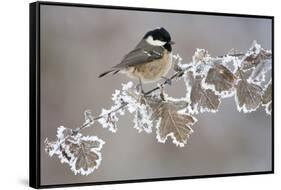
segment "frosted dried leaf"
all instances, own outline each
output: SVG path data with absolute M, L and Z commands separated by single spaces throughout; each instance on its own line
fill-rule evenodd
M 214 91 L 210 89 L 207 89 L 203 88 L 202 83 L 203 78 L 199 76 L 194 76 L 192 72 L 187 72 L 185 77 L 185 81 L 187 88 L 187 98 L 190 103 L 191 109 L 190 111 L 194 113 L 205 112 L 205 111 L 212 112 L 216 112 L 220 103 L 220 96 L 216 95 Z
M 196 121 L 196 119 L 189 115 L 180 113 L 178 111 L 178 107 L 173 104 L 175 103 L 163 101 L 162 102 L 158 104 L 158 106 L 153 107 L 153 114 L 152 116 L 153 120 L 157 121 L 156 127 L 157 129 L 156 134 L 157 132 L 157 138 L 159 142 L 164 143 L 165 143 L 169 135 L 173 140 L 173 143 L 177 145 L 178 146 L 183 147 L 187 142 L 187 140 L 190 135 L 193 131 L 191 127 Z
M 194 54 L 193 59 L 193 63 L 197 64 L 195 63 L 205 62 L 206 60 L 206 59 L 210 58 L 210 55 L 209 55 L 207 50 L 203 49 L 197 49 L 195 53 Z
M 272 58 L 272 54 L 271 51 L 265 50 L 255 41 L 254 41 L 251 47 L 247 53 L 245 55 L 242 61 L 242 66 L 243 64 L 242 70 L 246 70 L 257 66 L 258 64 L 262 64 L 264 61 Z
M 248 82 L 243 75 L 244 74 L 243 71 L 239 70 L 241 79 L 238 82 L 236 89 L 236 93 L 235 97 L 238 110 L 241 111 L 241 110 L 245 113 L 254 111 L 258 108 L 262 101 L 262 88 L 258 85 L 251 83 Z
M 98 122 L 102 125 L 103 128 L 108 128 L 110 131 L 115 133 L 117 130 L 117 125 L 118 119 L 119 121 L 118 115 L 124 115 L 125 113 L 123 108 L 126 106 L 130 112 L 131 112 L 135 111 L 133 110 L 134 108 L 130 105 L 133 105 L 135 101 L 128 93 L 129 89 L 131 89 L 133 87 L 133 83 L 131 82 L 126 83 L 128 84 L 122 84 L 122 90 L 115 90 L 115 92 L 112 96 L 112 101 L 113 99 L 114 105 L 109 109 L 102 109 L 102 111 L 100 115 L 99 116 Z
M 84 110 L 84 116 L 85 122 L 84 120 L 83 128 L 85 128 L 89 127 L 94 124 L 95 121 L 91 111 L 90 110 L 86 110 L 85 112 Z
M 71 167 L 72 171 L 76 174 L 79 173 L 83 175 L 87 175 L 91 173 L 96 169 L 99 167 L 101 160 L 101 155 L 100 151 L 104 143 L 105 142 L 101 140 L 94 136 L 88 137 L 90 136 L 84 136 L 80 138 L 71 137 L 69 138 L 65 141 L 65 147 L 66 151 L 72 159 L 70 162 Z
M 84 113 L 84 118 L 86 123 L 90 123 L 94 121 L 94 118 L 91 111 L 90 110 L 86 110 Z
M 186 98 L 179 98 L 181 99 L 169 97 L 164 91 L 163 94 L 166 103 L 167 102 L 173 104 L 173 105 L 177 111 L 179 111 L 186 110 L 186 109 L 189 105 L 189 104 L 186 100 Z M 163 100 L 160 95 L 160 92 L 156 93 L 155 92 L 152 96 L 146 97 L 146 101 L 148 106 L 152 109 L 152 111 L 158 107 L 163 101 Z
M 230 71 L 231 69 L 232 73 L 236 73 L 239 67 L 240 68 L 241 68 L 242 62 L 242 58 L 241 58 L 235 56 L 227 55 L 224 59 L 224 66 L 226 66 Z
M 146 101 L 146 98 L 142 95 L 144 94 L 140 94 L 135 91 L 127 91 L 134 100 L 134 102 L 132 102 L 129 104 L 131 108 L 129 109 L 131 110 L 130 113 L 134 113 L 134 121 L 133 119 L 134 124 L 134 128 L 138 130 L 138 132 L 140 132 L 144 131 L 148 133 L 151 133 L 152 131 L 153 123 L 151 119 L 151 113 L 152 115 L 151 108 L 147 105 Z
M 130 113 L 134 114 L 134 128 L 135 128 L 140 132 L 144 131 L 148 133 L 152 133 L 153 122 L 151 119 L 152 112 L 150 107 L 146 102 L 146 98 L 140 93 L 135 89 L 133 88 L 133 84 L 134 83 L 130 82 L 126 84 L 122 84 L 122 90 L 116 90 L 112 98 L 115 104 L 111 109 L 107 110 L 103 109 L 101 114 L 99 115 L 102 116 L 97 122 L 101 123 L 104 128 L 108 128 L 111 132 L 116 132 L 117 128 L 116 124 L 119 118 L 115 115 L 122 109 L 115 111 L 122 106 L 122 104 L 126 103 L 126 108 Z
M 244 71 L 239 68 L 238 68 L 235 74 L 235 75 L 237 78 L 238 79 L 242 77 L 240 75 L 242 71 L 243 77 L 243 78 L 252 82 L 251 77 L 252 73 L 252 69 L 251 69 Z M 238 83 L 238 80 L 237 81 Z
M 135 117 L 133 121 L 134 123 L 134 128 L 138 130 L 138 132 L 140 132 L 144 131 L 148 133 L 151 133 L 152 131 L 153 123 L 151 119 L 151 113 L 153 112 L 146 110 L 150 108 L 148 107 L 144 107 L 146 108 L 138 109 L 137 109 L 135 113 Z
M 44 142 L 45 147 L 45 151 L 48 155 L 49 154 L 50 157 L 54 155 L 55 154 L 57 149 L 59 148 L 57 142 L 55 141 L 49 141 L 49 140 L 47 137 Z
M 191 67 L 191 64 L 185 64 L 187 63 L 183 64 L 182 61 L 182 59 L 179 54 L 175 54 L 177 55 L 173 55 L 172 58 L 173 62 L 172 62 L 174 66 L 174 68 L 173 66 L 174 71 L 179 72 L 184 71 Z M 181 77 L 183 73 L 180 75 L 177 76 L 180 77 Z
M 245 55 L 244 54 L 244 53 L 237 49 L 233 48 L 229 50 L 227 54 L 229 56 L 233 56 L 237 57 Z
M 62 163 L 66 162 L 67 163 L 69 162 L 69 158 L 66 154 L 65 151 L 62 146 L 62 143 L 64 143 L 65 139 L 69 137 L 73 134 L 73 131 L 71 129 L 61 126 L 57 128 L 57 140 L 55 141 L 49 141 L 47 137 L 44 142 L 45 146 L 45 151 L 51 158 L 53 155 L 57 155 Z
M 192 70 L 194 75 L 198 76 L 205 77 L 210 67 L 212 66 L 213 62 L 213 58 L 210 57 L 207 50 L 203 49 L 197 49 L 192 59 L 192 68 L 186 70 Z
M 102 126 L 104 128 L 108 128 L 110 131 L 115 133 L 117 130 L 117 123 L 119 119 L 116 115 L 117 113 L 118 112 L 113 112 L 111 111 L 115 109 L 112 109 L 108 110 L 102 109 L 102 111 L 100 115 L 100 117 L 102 118 L 98 119 L 98 121 Z
M 186 110 L 186 109 L 189 105 L 189 104 L 186 100 L 180 99 L 176 99 L 169 97 L 166 98 L 167 102 L 172 103 L 177 111 Z
M 152 132 L 152 121 L 150 120 L 151 114 L 151 112 L 145 102 L 145 97 L 144 99 L 143 94 L 139 93 L 136 89 L 133 88 L 133 83 L 131 82 L 126 83 L 128 84 L 122 84 L 122 90 L 116 90 L 112 97 L 113 102 L 114 101 L 115 105 L 110 108 L 112 109 L 107 110 L 103 109 L 101 114 L 99 115 L 102 116 L 97 122 L 101 123 L 104 128 L 108 128 L 110 131 L 115 132 L 117 131 L 117 123 L 118 119 L 117 114 L 121 114 L 120 115 L 124 114 L 124 110 L 127 109 L 130 113 L 135 114 L 134 121 L 133 119 L 134 124 L 134 128 L 135 128 L 140 132 L 144 131 L 148 133 Z
M 271 115 L 272 111 L 272 101 L 270 102 L 269 103 L 264 106 L 266 106 L 265 110 L 268 115 Z
M 178 53 L 177 55 L 173 55 L 172 57 L 174 68 L 173 66 L 174 71 L 179 72 L 177 71 L 182 71 L 183 70 L 181 66 L 182 65 L 181 61 L 182 63 L 182 59 L 179 55 Z
M 59 140 L 63 140 L 67 137 L 72 135 L 73 132 L 72 129 L 66 128 L 63 126 L 61 126 L 57 128 L 57 135 L 56 135 L 58 139 Z
M 270 80 L 268 84 L 267 83 L 266 88 L 264 92 L 262 97 L 263 101 L 263 104 L 267 104 L 268 102 L 272 101 L 272 81 Z
M 254 68 L 253 68 L 250 78 L 255 84 L 260 84 L 266 80 L 266 74 L 270 69 L 271 71 L 271 61 L 264 61 L 260 63 Z
M 140 132 L 144 131 L 148 133 L 151 133 L 152 131 L 153 124 L 151 120 L 150 119 L 152 113 L 150 108 L 146 103 L 146 99 L 142 93 L 140 93 L 136 90 L 131 89 L 127 89 L 124 93 L 126 96 L 127 105 L 127 109 L 130 113 L 134 114 L 134 121 L 133 119 L 134 124 L 134 128 L 138 130 L 138 132 Z
M 262 102 L 265 107 L 266 113 L 270 115 L 272 110 L 272 83 L 271 79 L 267 85 L 266 84 L 266 89 L 264 90 L 262 98 Z
M 212 85 L 214 86 L 214 90 L 218 92 L 220 94 L 224 92 L 232 90 L 232 89 L 234 86 L 236 79 L 235 75 L 228 69 L 224 66 L 220 64 L 214 64 L 214 66 L 210 69 L 209 70 L 206 78 L 205 81 L 208 85 Z
M 73 131 L 62 126 L 57 129 L 57 141 L 50 141 L 47 139 L 44 141 L 45 145 L 45 150 L 50 156 L 57 155 L 61 162 L 62 163 L 67 163 L 70 167 L 72 171 L 76 174 L 78 173 L 83 175 L 87 175 L 91 173 L 100 166 L 101 159 L 101 155 L 100 151 L 104 143 L 104 141 L 95 136 L 84 136 L 80 133 L 74 133 L 69 131 Z

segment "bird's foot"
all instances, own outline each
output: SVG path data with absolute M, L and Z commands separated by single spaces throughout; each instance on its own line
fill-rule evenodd
M 145 91 L 144 91 L 141 83 L 137 84 L 136 87 L 137 91 L 144 95 L 146 94 Z

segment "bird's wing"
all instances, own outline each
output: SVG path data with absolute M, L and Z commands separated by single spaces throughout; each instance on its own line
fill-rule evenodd
M 118 65 L 114 66 L 114 68 L 125 68 L 129 66 L 133 66 L 153 61 L 157 59 L 159 59 L 163 56 L 164 48 L 162 47 L 154 47 L 153 49 L 151 48 L 147 49 L 137 48 L 127 54 L 123 59 Z

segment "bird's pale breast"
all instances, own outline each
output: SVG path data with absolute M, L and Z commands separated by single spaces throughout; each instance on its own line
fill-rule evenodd
M 135 79 L 141 79 L 143 83 L 150 83 L 158 81 L 161 77 L 166 75 L 170 69 L 171 65 L 171 62 L 170 53 L 168 53 L 165 49 L 164 55 L 162 59 L 155 60 L 151 62 L 146 63 L 134 66 L 135 67 L 129 67 L 126 72 L 129 77 Z

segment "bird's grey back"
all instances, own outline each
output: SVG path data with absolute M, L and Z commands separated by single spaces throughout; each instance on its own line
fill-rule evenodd
M 133 50 L 126 55 L 125 55 L 123 59 L 120 63 L 113 67 L 113 68 L 118 69 L 122 69 L 127 67 L 150 62 L 154 60 L 159 59 L 163 56 L 164 48 L 160 46 L 153 46 L 149 44 L 144 40 L 141 40 L 137 45 L 134 50 Z

